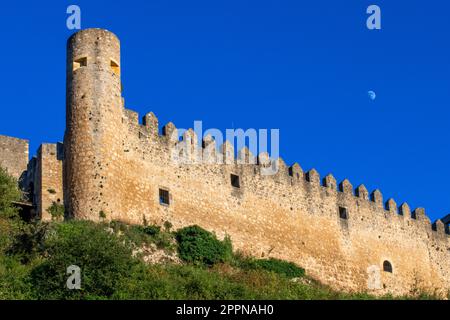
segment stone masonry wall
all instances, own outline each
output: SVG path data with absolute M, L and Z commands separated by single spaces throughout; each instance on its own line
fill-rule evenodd
M 53 203 L 63 204 L 64 199 L 63 186 L 63 148 L 62 144 L 42 144 L 38 152 L 37 163 L 37 187 L 35 190 L 35 198 L 38 214 L 41 220 L 46 221 L 50 221 L 52 218 L 48 210 Z
M 144 125 L 138 124 L 138 115 L 131 110 L 123 109 L 123 124 L 115 130 L 122 145 L 122 150 L 114 156 L 121 169 L 116 180 L 114 199 L 103 200 L 114 205 L 101 207 L 109 219 L 118 219 L 132 223 L 141 223 L 145 220 L 160 224 L 166 221 L 172 222 L 176 228 L 196 224 L 215 232 L 221 237 L 230 234 L 235 248 L 258 257 L 275 257 L 295 262 L 306 269 L 310 275 L 336 288 L 351 291 L 367 291 L 377 294 L 407 294 L 419 289 L 446 294 L 450 287 L 450 240 L 439 220 L 434 231 L 423 209 L 419 208 L 412 212 L 405 203 L 399 209 L 393 199 L 388 200 L 385 208 L 381 193 L 377 190 L 370 195 L 372 200 L 363 185 L 354 190 L 349 181 L 345 180 L 338 187 L 334 178 L 330 174 L 322 181 L 315 170 L 304 173 L 297 163 L 289 169 L 280 158 L 280 171 L 274 176 L 261 175 L 263 160 L 258 164 L 238 165 L 231 155 L 235 154 L 228 144 L 220 149 L 227 151 L 229 164 L 178 164 L 171 158 L 180 143 L 171 134 L 176 128 L 170 123 L 163 130 L 166 135 L 158 135 L 158 122 L 152 112 L 144 117 Z M 192 131 L 188 131 L 183 139 L 191 146 L 193 153 L 200 152 L 215 157 L 219 155 L 213 142 L 204 149 L 197 147 L 196 138 Z M 169 190 L 170 194 L 170 205 L 162 205 L 159 201 L 159 189 Z M 230 182 L 230 174 L 240 175 L 241 188 L 234 188 Z M 383 263 L 386 259 L 393 265 L 393 273 L 383 272 Z M 348 220 L 340 219 L 338 207 L 347 208 Z M 94 212 L 90 219 L 98 220 L 98 213 Z M 246 151 L 239 153 L 252 156 Z
M 6 136 L 0 135 L 0 166 L 8 171 L 8 173 L 17 179 L 19 179 L 24 172 L 26 171 L 29 158 L 29 144 L 28 140 L 25 140 Z

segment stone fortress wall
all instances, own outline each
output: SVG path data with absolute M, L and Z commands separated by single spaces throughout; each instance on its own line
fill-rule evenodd
M 450 243 L 448 231 L 448 220 L 439 220 L 432 224 L 421 207 L 411 211 L 407 203 L 399 206 L 391 198 L 385 203 L 379 190 L 369 193 L 363 185 L 354 189 L 349 181 L 345 180 L 338 184 L 331 174 L 322 179 L 314 168 L 305 173 L 297 163 L 289 167 L 278 158 L 279 172 L 274 175 L 262 174 L 270 162 L 266 154 L 259 155 L 256 162 L 248 161 L 254 157 L 247 149 L 239 151 L 239 164 L 231 145 L 226 142 L 221 146 L 216 146 L 214 140 L 207 137 L 200 144 L 192 129 L 187 131 L 180 142 L 174 124 L 168 123 L 159 130 L 158 120 L 153 113 L 146 114 L 140 124 L 138 113 L 125 108 L 121 93 L 120 70 L 120 43 L 115 35 L 103 29 L 87 29 L 74 34 L 68 41 L 67 80 L 67 121 L 64 145 L 64 162 L 57 152 L 45 151 L 38 180 L 48 177 L 47 182 L 41 184 L 41 215 L 44 220 L 50 218 L 42 212 L 56 198 L 64 200 L 68 216 L 79 219 L 102 220 L 101 216 L 106 215 L 106 219 L 141 224 L 145 221 L 159 224 L 170 221 L 176 228 L 196 224 L 216 233 L 219 237 L 230 236 L 236 249 L 258 257 L 274 257 L 295 262 L 306 269 L 308 274 L 335 288 L 350 291 L 366 291 L 376 294 L 407 294 L 417 290 L 435 291 L 444 295 L 450 288 Z M 180 145 L 184 147 L 182 157 L 190 159 L 191 163 L 173 161 L 175 156 L 179 156 Z M 46 193 L 50 188 L 57 192 L 51 196 Z M 216 158 L 222 159 L 224 164 L 217 163 Z
M 0 167 L 1 167 L 7 170 L 9 174 L 17 179 L 20 179 L 22 174 L 26 170 L 29 158 L 29 141 L 17 138 L 0 135 Z
M 185 132 L 184 141 L 179 142 L 173 135 L 174 125 L 170 123 L 162 128 L 163 134 L 159 135 L 157 120 L 152 113 L 146 115 L 141 126 L 135 112 L 124 109 L 120 141 L 123 147 L 120 161 L 122 172 L 114 202 L 120 199 L 119 206 L 112 208 L 107 205 L 102 209 L 110 219 L 118 219 L 133 223 L 141 223 L 145 220 L 160 224 L 168 220 L 176 227 L 197 224 L 222 236 L 230 235 L 236 248 L 259 257 L 275 257 L 295 262 L 306 268 L 309 274 L 336 288 L 357 291 L 366 290 L 378 294 L 388 293 L 406 294 L 416 289 L 437 288 L 444 293 L 450 288 L 450 242 L 443 223 L 439 220 L 432 226 L 422 207 L 411 211 L 406 203 L 398 207 L 392 198 L 384 204 L 381 192 L 377 190 L 369 194 L 363 185 L 354 190 L 348 179 L 338 185 L 332 175 L 328 175 L 322 180 L 314 169 L 305 173 L 297 163 L 289 168 L 279 159 L 279 172 L 272 176 L 262 175 L 265 155 L 261 156 L 257 164 L 237 164 L 233 151 L 227 143 L 217 151 L 213 141 L 199 148 L 192 131 Z M 185 141 L 193 147 L 192 155 L 202 152 L 206 161 L 217 156 L 223 156 L 226 164 L 179 164 L 173 161 L 173 153 L 178 151 L 177 145 Z M 170 197 L 169 205 L 159 203 L 160 190 L 168 190 Z M 231 174 L 239 177 L 239 188 L 231 185 Z M 393 269 L 392 273 L 383 271 L 384 261 L 389 261 Z M 239 156 L 253 157 L 247 150 L 243 150 Z M 345 218 L 340 215 L 342 208 L 347 212 Z M 91 219 L 99 219 L 95 212 Z

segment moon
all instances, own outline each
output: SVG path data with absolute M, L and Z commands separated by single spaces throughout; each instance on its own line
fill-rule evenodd
M 376 98 L 376 93 L 373 91 L 368 91 L 368 95 L 371 100 L 375 100 Z

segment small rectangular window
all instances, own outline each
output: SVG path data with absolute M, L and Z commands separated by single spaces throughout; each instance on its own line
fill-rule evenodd
M 170 197 L 169 192 L 168 190 L 160 189 L 159 190 L 159 198 L 160 204 L 165 205 L 170 205 Z
M 238 175 L 231 174 L 231 185 L 236 188 L 240 188 L 240 179 Z
M 343 207 L 339 207 L 339 217 L 344 220 L 348 220 L 348 214 L 347 209 Z
M 118 63 L 111 59 L 110 64 L 112 70 L 116 75 L 120 75 L 120 68 L 118 64 Z
M 87 66 L 87 57 L 80 57 L 82 58 L 75 59 L 73 63 L 73 72 L 81 67 L 83 67 Z

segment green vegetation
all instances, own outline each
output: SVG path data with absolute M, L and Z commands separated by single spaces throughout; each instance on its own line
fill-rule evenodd
M 64 217 L 64 212 L 65 210 L 64 205 L 56 202 L 53 202 L 51 206 L 47 209 L 47 212 L 49 212 L 52 218 L 52 220 L 62 220 Z
M 164 224 L 164 228 L 166 232 L 170 232 L 172 227 L 173 227 L 172 223 L 168 222 L 170 221 L 165 221 Z
M 18 212 L 16 208 L 12 205 L 12 202 L 19 201 L 21 200 L 21 194 L 18 188 L 18 184 L 16 180 L 7 174 L 5 170 L 0 167 L 0 213 L 1 217 L 10 218 L 15 217 Z
M 155 235 L 148 235 L 143 229 L 132 226 L 126 226 L 127 233 L 123 233 L 119 236 L 109 230 L 109 224 L 83 221 L 71 221 L 69 222 L 53 222 L 49 224 L 37 224 L 32 228 L 28 228 L 28 237 L 21 237 L 24 247 L 19 246 L 22 242 L 16 243 L 15 249 L 3 254 L 0 259 L 0 299 L 372 299 L 373 297 L 363 294 L 350 295 L 338 293 L 303 276 L 292 278 L 303 274 L 303 270 L 297 266 L 278 260 L 258 260 L 241 256 L 231 258 L 230 262 L 217 262 L 212 264 L 209 250 L 204 251 L 209 255 L 207 259 L 194 255 L 198 260 L 208 264 L 160 264 L 148 265 L 131 254 L 132 239 L 151 242 Z M 67 270 L 68 265 L 78 265 L 82 272 L 82 290 L 66 290 Z M 142 238 L 136 238 L 141 231 Z
M 168 252 L 172 252 L 176 250 L 176 245 L 174 237 L 170 232 L 161 232 L 161 227 L 153 225 L 148 226 L 133 225 L 129 225 L 119 221 L 110 221 L 110 227 L 115 234 L 120 238 L 123 238 L 126 244 L 132 248 L 147 246 L 154 244 L 158 250 L 159 249 L 164 250 Z
M 264 270 L 276 273 L 284 276 L 288 278 L 296 278 L 305 276 L 305 270 L 293 263 L 277 259 L 272 258 L 268 259 L 264 259 L 246 258 L 241 255 L 236 255 L 234 259 L 234 264 L 235 266 L 245 270 Z
M 106 214 L 102 209 L 99 213 L 99 218 L 102 219 L 106 219 Z
M 213 234 L 197 226 L 191 226 L 179 230 L 176 234 L 176 238 L 178 243 L 178 249 L 179 257 L 186 262 L 198 265 L 205 265 L 210 266 L 217 263 L 230 261 L 232 256 L 232 247 L 230 239 L 226 237 L 224 241 L 218 240 Z
M 131 269 L 139 262 L 132 259 L 130 249 L 122 245 L 119 239 L 111 233 L 106 232 L 103 225 L 85 221 L 72 222 L 53 224 L 48 231 L 41 248 L 41 255 L 47 258 L 30 272 L 30 278 L 35 296 L 40 299 L 97 299 L 111 296 L 126 279 L 132 276 Z M 83 272 L 83 290 L 67 290 L 65 284 L 67 279 L 66 270 L 69 265 L 79 266 Z
M 151 226 L 145 226 L 142 230 L 144 233 L 150 236 L 156 236 L 156 235 L 160 234 L 161 228 L 159 226 L 155 226 L 153 225 Z
M 17 186 L 17 181 L 8 175 L 6 171 L 0 167 L 0 255 L 13 244 L 13 240 L 20 232 L 22 224 L 18 217 L 18 212 L 17 208 L 13 206 L 13 202 L 21 200 L 21 194 Z
M 49 223 L 38 222 L 27 224 L 21 222 L 11 202 L 20 199 L 20 193 L 15 186 L 15 181 L 7 176 L 4 171 L 0 171 L 0 299 L 374 299 L 367 294 L 345 294 L 336 292 L 305 276 L 304 270 L 295 264 L 275 259 L 256 259 L 233 253 L 230 239 L 219 240 L 215 235 L 197 226 L 192 226 L 172 232 L 172 225 L 167 222 L 161 227 L 154 225 L 135 226 L 116 221 L 96 223 L 87 221 L 53 221 Z M 146 264 L 135 251 L 143 247 L 154 247 L 173 254 L 177 252 L 183 263 L 172 263 Z M 81 268 L 81 290 L 66 289 L 67 267 L 75 265 Z M 428 295 L 420 298 L 433 298 Z

